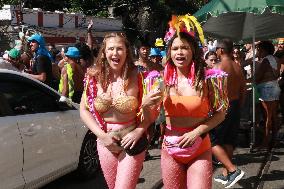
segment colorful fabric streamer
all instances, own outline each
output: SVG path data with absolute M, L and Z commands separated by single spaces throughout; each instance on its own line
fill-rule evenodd
M 227 91 L 227 78 L 228 74 L 225 72 L 219 69 L 207 69 L 205 73 L 205 79 L 208 87 L 210 103 L 213 112 L 214 112 L 222 110 L 226 111 L 228 109 L 229 103 Z

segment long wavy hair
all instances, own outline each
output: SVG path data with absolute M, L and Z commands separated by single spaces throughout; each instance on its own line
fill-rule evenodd
M 129 85 L 130 74 L 135 67 L 133 62 L 131 46 L 126 37 L 125 35 L 126 34 L 113 32 L 114 33 L 110 33 L 106 34 L 103 41 L 97 57 L 95 61 L 93 66 L 89 69 L 88 70 L 87 74 L 91 76 L 94 76 L 96 80 L 100 83 L 104 92 L 106 92 L 108 87 L 111 82 L 112 70 L 108 62 L 107 61 L 105 52 L 106 46 L 106 41 L 111 38 L 116 37 L 120 38 L 125 43 L 127 56 L 126 57 L 125 63 L 123 66 L 122 70 L 122 74 L 121 76 L 124 82 L 124 88 L 125 92 L 127 89 L 128 83 Z
M 174 64 L 172 59 L 171 58 L 171 50 L 172 44 L 175 38 L 180 37 L 181 39 L 185 39 L 189 44 L 192 50 L 192 61 L 195 62 L 195 74 L 194 72 L 195 77 L 194 86 L 196 91 L 199 91 L 202 95 L 203 93 L 203 86 L 205 78 L 205 70 L 206 64 L 202 56 L 202 49 L 200 48 L 198 43 L 196 39 L 190 35 L 184 32 L 180 32 L 178 37 L 178 35 L 176 34 L 172 37 L 168 44 L 167 54 L 167 58 L 166 62 L 172 66 L 176 69 L 176 67 Z M 167 91 L 169 91 L 169 88 L 172 86 L 167 86 Z

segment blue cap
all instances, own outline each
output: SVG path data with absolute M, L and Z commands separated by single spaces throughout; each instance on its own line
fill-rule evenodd
M 156 48 L 151 48 L 149 56 L 161 56 L 162 58 L 162 55 L 160 49 Z
M 78 49 L 79 48 L 73 47 L 69 47 L 66 53 L 65 52 L 65 56 L 67 56 L 73 58 L 80 58 L 80 53 Z
M 37 41 L 39 44 L 40 45 L 44 47 L 45 46 L 45 42 L 43 36 L 42 36 L 39 34 L 33 34 L 32 36 L 28 38 L 28 39 L 29 42 L 33 41 Z

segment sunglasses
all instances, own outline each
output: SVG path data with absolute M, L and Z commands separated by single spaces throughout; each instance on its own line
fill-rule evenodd
M 28 43 L 38 43 L 36 40 L 32 40 Z

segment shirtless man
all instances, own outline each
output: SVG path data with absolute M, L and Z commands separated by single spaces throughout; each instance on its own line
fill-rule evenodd
M 243 104 L 245 99 L 245 94 L 246 90 L 245 85 L 245 79 L 242 71 L 240 65 L 236 64 L 233 60 L 232 51 L 233 53 L 233 44 L 229 39 L 224 39 L 217 46 L 216 50 L 218 58 L 221 60 L 219 68 L 227 73 L 228 75 L 227 85 L 228 95 L 230 105 L 224 121 L 218 126 L 211 131 L 210 130 L 210 134 L 212 145 L 212 151 L 214 156 L 224 165 L 223 174 L 219 175 L 213 179 L 218 182 L 220 182 L 229 188 L 242 178 L 244 174 L 244 172 L 236 167 L 232 162 L 233 151 L 236 144 L 237 138 L 237 134 L 240 122 L 240 108 Z

